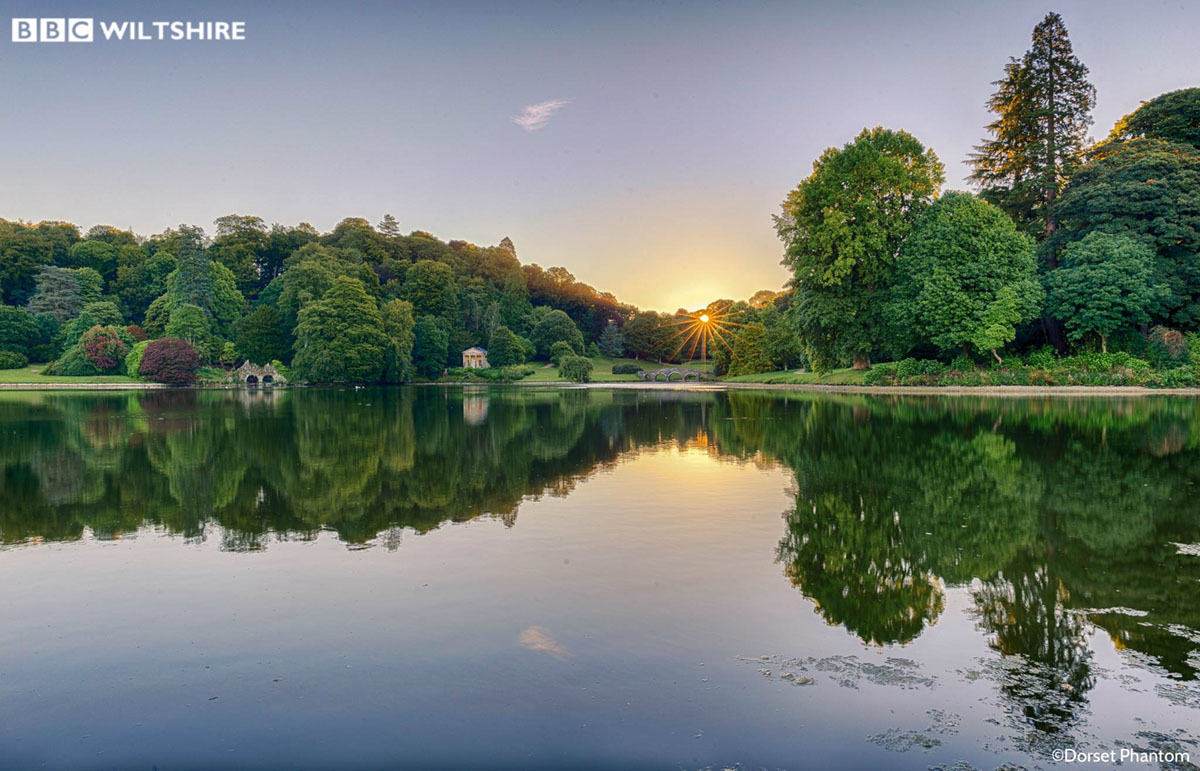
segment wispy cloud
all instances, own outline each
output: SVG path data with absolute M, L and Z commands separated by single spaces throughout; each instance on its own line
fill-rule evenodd
M 519 644 L 528 649 L 534 651 L 544 652 L 558 659 L 564 659 L 570 656 L 569 651 L 552 637 L 549 631 L 543 627 L 534 625 L 525 629 L 519 634 L 518 639 Z
M 520 114 L 512 118 L 512 122 L 516 124 L 527 132 L 535 131 L 544 127 L 553 115 L 570 102 L 570 100 L 556 99 L 525 106 Z

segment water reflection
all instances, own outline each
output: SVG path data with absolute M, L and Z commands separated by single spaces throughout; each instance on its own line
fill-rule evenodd
M 1200 541 L 1193 491 L 1200 473 L 1200 403 L 1183 399 L 1053 400 L 882 398 L 753 392 L 487 389 L 424 389 L 0 394 L 0 543 L 13 545 L 94 537 L 113 540 L 151 526 L 192 541 L 218 534 L 228 550 L 259 550 L 273 539 L 309 539 L 328 529 L 349 545 L 396 548 L 405 529 L 423 533 L 446 523 L 490 515 L 512 526 L 524 498 L 568 494 L 579 481 L 641 450 L 670 446 L 703 447 L 713 457 L 784 465 L 795 474 L 795 507 L 785 513 L 777 554 L 784 573 L 824 619 L 874 646 L 914 641 L 944 614 L 948 587 L 968 587 L 979 629 L 1012 666 L 998 678 L 1016 716 L 1040 731 L 1062 730 L 1076 721 L 1096 680 L 1086 638 L 1097 625 L 1120 647 L 1139 651 L 1181 680 L 1196 680 L 1200 618 L 1195 601 L 1200 561 L 1186 546 Z M 558 657 L 567 655 L 547 630 L 530 626 L 520 644 Z

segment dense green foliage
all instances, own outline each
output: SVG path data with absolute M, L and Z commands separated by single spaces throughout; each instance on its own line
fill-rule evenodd
M 147 340 L 135 342 L 126 355 L 124 366 L 125 373 L 131 377 L 140 377 L 140 372 L 141 362 L 145 352 L 151 341 Z
M 501 367 L 522 364 L 526 358 L 526 351 L 516 334 L 506 326 L 500 325 L 493 333 L 488 341 L 487 354 L 489 364 L 493 367 Z
M 949 193 L 937 201 L 926 213 L 916 229 L 903 245 L 886 311 L 893 333 L 892 348 L 901 356 L 925 340 L 948 353 L 973 348 L 991 352 L 998 360 L 997 350 L 1014 339 L 1017 325 L 1034 319 L 1041 309 L 1042 289 L 1037 281 L 1033 239 L 1017 230 L 1013 222 L 1000 209 L 964 193 Z
M 389 340 L 384 330 L 382 314 L 359 280 L 346 276 L 338 276 L 320 300 L 308 304 L 300 311 L 296 334 L 296 355 L 291 366 L 296 377 L 312 382 L 378 382 L 382 379 Z
M 1003 365 L 1005 349 L 1032 350 L 1049 343 L 1064 357 L 1072 344 L 1079 350 L 1116 348 L 1148 361 L 1162 376 L 1142 378 L 1152 385 L 1175 381 L 1188 349 L 1183 336 L 1200 328 L 1200 88 L 1175 91 L 1150 100 L 1120 121 L 1106 141 L 1089 149 L 1087 133 L 1096 96 L 1085 67 L 1074 54 L 1061 16 L 1051 13 L 1035 28 L 1031 47 L 1022 59 L 1011 59 L 989 105 L 996 117 L 988 127 L 990 136 L 970 159 L 981 200 L 951 192 L 931 205 L 941 176 L 898 197 L 906 204 L 895 217 L 883 203 L 896 180 L 881 175 L 881 151 L 871 152 L 867 131 L 844 149 L 829 148 L 814 165 L 814 174 L 789 194 L 776 226 L 785 247 L 784 264 L 792 269 L 794 294 L 780 303 L 812 366 L 823 371 L 850 364 L 865 368 L 869 357 L 960 357 L 972 371 L 982 351 Z M 923 148 L 909 137 L 908 170 L 928 173 L 933 164 L 916 160 Z M 790 335 L 765 345 L 776 369 L 782 366 Z M 638 340 L 643 328 L 635 315 L 622 330 L 628 340 Z M 729 350 L 714 355 L 717 373 L 733 371 Z M 1160 354 L 1168 337 L 1177 351 Z M 874 379 L 893 378 L 886 370 Z
M 1110 135 L 1110 142 L 1140 138 L 1148 138 L 1189 145 L 1200 150 L 1200 88 L 1189 88 L 1166 93 L 1144 103 L 1136 110 L 1119 121 Z
M 330 233 L 320 234 L 309 225 L 268 227 L 259 217 L 233 214 L 216 219 L 215 237 L 187 224 L 148 238 L 107 226 L 97 226 L 82 234 L 74 225 L 56 222 L 28 223 L 0 221 L 0 274 L 6 309 L 0 319 L 0 345 L 44 361 L 66 356 L 91 326 L 135 326 L 151 339 L 169 335 L 189 340 L 205 363 L 227 367 L 248 359 L 257 363 L 299 360 L 297 381 L 320 374 L 324 378 L 375 376 L 374 382 L 404 382 L 418 375 L 432 378 L 461 363 L 461 350 L 474 346 L 499 348 L 492 359 L 514 365 L 536 357 L 548 361 L 552 344 L 563 340 L 576 355 L 621 352 L 667 360 L 689 355 L 668 344 L 676 314 L 644 313 L 640 348 L 625 341 L 622 328 L 638 311 L 578 281 L 564 268 L 521 264 L 509 239 L 489 248 L 458 241 L 444 242 L 422 231 L 401 235 L 394 217 L 375 227 L 359 217 L 344 219 Z M 366 296 L 356 306 L 370 322 L 383 324 L 368 335 L 346 328 L 346 319 L 319 307 L 303 330 L 307 340 L 363 340 L 367 350 L 317 353 L 301 339 L 302 313 L 332 292 L 340 277 L 357 280 Z M 85 373 L 84 360 L 71 353 L 71 371 Z M 350 367 L 332 361 L 343 354 L 353 360 Z
M 40 335 L 38 324 L 33 314 L 24 308 L 11 306 L 0 306 L 0 350 L 5 350 L 27 355 L 31 347 L 35 345 Z
M 25 367 L 28 363 L 28 359 L 25 354 L 16 351 L 0 349 L 0 369 L 17 369 Z
M 590 381 L 593 365 L 590 359 L 582 356 L 568 354 L 563 356 L 558 366 L 558 370 L 561 377 L 574 382 L 585 383 Z
M 1065 188 L 1055 210 L 1060 226 L 1047 248 L 1060 251 L 1068 242 L 1084 238 L 1093 231 L 1127 235 L 1138 239 L 1155 249 L 1156 271 L 1169 292 L 1162 305 L 1152 316 L 1157 321 L 1192 331 L 1200 326 L 1200 150 L 1155 139 L 1138 139 L 1100 147 Z
M 413 352 L 413 362 L 416 373 L 428 378 L 436 378 L 446 368 L 449 344 L 449 335 L 434 316 L 421 316 L 415 320 L 415 338 Z
M 555 309 L 542 314 L 533 327 L 530 337 L 536 347 L 538 354 L 546 358 L 552 358 L 552 350 L 555 343 L 563 342 L 573 351 L 577 354 L 582 354 L 584 350 L 584 340 L 582 334 L 565 312 Z
M 1154 269 L 1154 253 L 1147 245 L 1129 236 L 1093 231 L 1081 240 L 1070 244 L 1061 252 L 1059 267 L 1048 276 L 1047 310 L 1065 322 L 1070 337 L 1078 343 L 1092 333 L 1099 337 L 1102 352 L 1107 352 L 1107 340 L 1114 332 L 1148 324 L 1152 313 L 1158 309 L 1165 298 L 1164 288 L 1158 284 Z
M 879 128 L 864 130 L 854 141 L 839 149 L 830 147 L 813 165 L 813 173 L 788 195 L 775 222 L 778 233 L 785 245 L 785 264 L 793 271 L 795 292 L 793 308 L 799 334 L 810 359 L 822 368 L 849 356 L 864 367 L 867 355 L 883 343 L 879 294 L 890 282 L 900 246 L 941 186 L 945 170 L 935 154 L 906 132 Z
M 556 366 L 560 366 L 563 360 L 567 357 L 576 355 L 575 349 L 566 341 L 560 340 L 553 343 L 550 347 L 548 358 L 550 362 Z
M 277 359 L 290 358 L 291 344 L 288 331 L 277 308 L 268 304 L 262 304 L 237 322 L 234 328 L 235 338 L 235 350 L 238 358 L 262 365 Z

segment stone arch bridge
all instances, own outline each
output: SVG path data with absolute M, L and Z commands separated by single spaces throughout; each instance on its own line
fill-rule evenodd
M 270 364 L 259 366 L 252 363 L 247 360 L 244 364 L 233 372 L 232 376 L 235 381 L 251 386 L 285 384 L 287 380 Z
M 675 381 L 680 382 L 686 382 L 690 380 L 696 382 L 711 379 L 708 373 L 699 370 L 686 368 L 664 368 L 650 371 L 639 371 L 638 376 L 642 381 L 658 382 L 662 381 L 669 382 Z

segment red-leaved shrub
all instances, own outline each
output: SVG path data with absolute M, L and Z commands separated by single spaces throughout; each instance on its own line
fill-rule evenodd
M 86 357 L 90 363 L 102 372 L 109 372 L 115 370 L 123 363 L 126 352 L 126 346 L 120 338 L 116 329 L 112 327 L 93 326 L 80 337 L 80 344 Z
M 126 326 L 125 331 L 132 337 L 135 342 L 140 342 L 148 339 L 147 333 L 137 324 Z
M 187 385 L 195 383 L 197 379 L 196 373 L 201 364 L 200 356 L 192 345 L 180 338 L 161 338 L 150 342 L 144 351 L 139 368 L 139 374 L 153 381 L 175 385 Z

